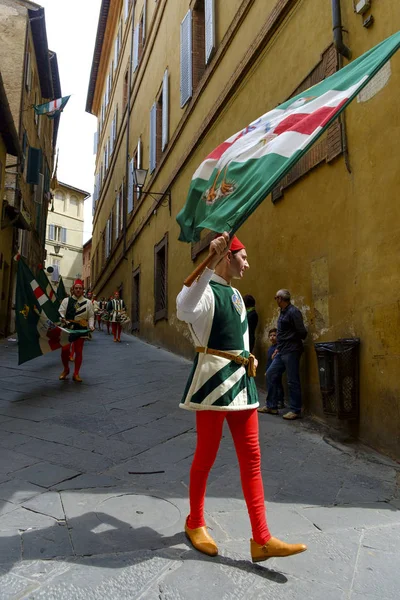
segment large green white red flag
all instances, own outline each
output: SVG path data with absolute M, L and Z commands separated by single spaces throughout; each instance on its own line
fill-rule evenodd
M 72 331 L 58 325 L 60 318 L 57 307 L 48 297 L 35 278 L 33 274 L 22 258 L 18 258 L 18 264 L 15 308 L 16 314 L 16 326 L 18 337 L 18 344 L 19 364 L 23 363 L 51 351 L 57 350 L 89 332 L 88 329 Z
M 50 301 L 55 305 L 58 311 L 60 303 L 55 291 L 52 286 L 44 270 L 42 265 L 40 264 L 37 271 L 37 281 L 40 286 L 45 292 Z
M 361 56 L 331 76 L 265 114 L 242 130 L 233 135 L 208 155 L 193 175 L 185 206 L 176 217 L 181 229 L 179 240 L 189 242 L 198 240 L 203 229 L 219 232 L 227 231 L 233 234 L 312 145 L 400 47 L 400 31 Z
M 43 115 L 45 114 L 48 118 L 53 119 L 61 113 L 65 107 L 70 97 L 70 96 L 59 98 L 43 104 L 39 105 L 33 105 L 34 110 L 37 115 Z

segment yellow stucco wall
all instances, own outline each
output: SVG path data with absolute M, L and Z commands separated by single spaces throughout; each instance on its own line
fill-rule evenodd
M 306 410 L 322 418 L 317 367 L 313 342 L 355 336 L 361 337 L 360 390 L 361 407 L 359 427 L 354 430 L 362 440 L 395 456 L 400 457 L 399 368 L 400 320 L 397 279 L 399 246 L 398 226 L 400 210 L 396 197 L 400 182 L 397 149 L 400 129 L 400 111 L 397 98 L 400 80 L 400 54 L 390 60 L 391 74 L 387 85 L 366 102 L 354 102 L 345 112 L 351 174 L 347 169 L 342 155 L 332 163 L 320 165 L 286 190 L 282 199 L 274 205 L 268 197 L 238 233 L 246 244 L 252 267 L 239 285 L 241 292 L 255 295 L 260 318 L 256 349 L 262 365 L 265 361 L 268 329 L 275 324 L 278 315 L 273 296 L 283 286 L 291 290 L 294 302 L 302 311 L 309 331 L 303 363 L 304 399 Z M 97 294 L 109 293 L 122 282 L 126 304 L 131 305 L 132 269 L 141 266 L 140 336 L 189 356 L 193 354 L 186 326 L 176 320 L 175 299 L 185 277 L 193 268 L 189 247 L 177 241 L 179 232 L 174 217 L 183 205 L 192 175 L 199 164 L 214 147 L 252 120 L 286 99 L 316 65 L 325 49 L 333 42 L 330 2 L 299 0 L 252 65 L 211 127 L 207 130 L 172 183 L 172 219 L 166 206 L 159 207 L 155 215 L 147 216 L 154 200 L 148 198 L 139 206 L 127 233 L 128 249 L 125 260 L 121 260 L 121 243 L 115 250 L 96 287 Z M 137 90 L 131 118 L 131 144 L 133 149 L 140 135 L 143 141 L 143 166 L 148 167 L 149 112 L 160 87 L 164 70 L 168 67 L 170 75 L 170 139 L 187 109 L 179 107 L 179 25 L 189 4 L 181 0 L 174 5 L 162 3 L 163 17 L 151 48 L 143 77 Z M 197 102 L 172 150 L 168 151 L 163 168 L 147 183 L 152 190 L 161 191 L 195 138 L 221 92 L 225 90 L 234 71 L 239 67 L 275 5 L 275 1 L 255 0 Z M 346 40 L 355 58 L 400 28 L 400 4 L 373 1 L 372 12 L 376 23 L 369 29 L 363 28 L 361 16 L 355 14 L 350 1 L 341 7 Z M 169 235 L 168 260 L 168 320 L 154 323 L 154 247 L 167 231 Z M 217 48 L 242 2 L 233 2 L 227 13 L 224 3 L 217 1 Z M 108 215 L 100 207 L 93 236 L 94 246 Z M 147 223 L 130 247 L 129 242 L 143 223 Z M 113 198 L 106 198 L 104 204 L 110 210 Z M 262 368 L 258 383 L 263 384 Z

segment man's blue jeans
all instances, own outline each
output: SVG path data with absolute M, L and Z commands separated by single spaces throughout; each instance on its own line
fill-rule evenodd
M 284 367 L 280 376 L 281 377 L 276 376 L 276 382 L 272 384 L 271 379 L 268 374 L 270 368 L 275 360 L 282 362 L 278 354 L 271 364 L 269 368 L 266 373 L 266 381 L 267 393 L 266 406 L 269 408 L 276 409 L 283 406 L 284 400 L 284 390 L 282 382 L 282 375 L 284 371 Z
M 299 414 L 301 413 L 302 403 L 301 389 L 299 368 L 301 353 L 296 351 L 281 355 L 277 355 L 270 366 L 267 371 L 268 391 L 267 406 L 270 408 L 277 408 L 279 399 L 279 383 L 281 383 L 283 373 L 287 371 L 287 380 L 289 392 L 289 405 L 292 412 Z

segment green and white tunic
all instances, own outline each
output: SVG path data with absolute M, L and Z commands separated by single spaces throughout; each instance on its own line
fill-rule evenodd
M 236 355 L 249 356 L 249 339 L 246 309 L 240 292 L 231 286 L 221 277 L 207 268 L 200 278 L 190 288 L 184 287 L 177 298 L 177 315 L 179 319 L 188 323 L 195 346 L 207 347 Z M 224 358 L 199 352 L 195 358 L 180 407 L 191 410 L 237 410 L 252 409 L 259 406 L 257 389 L 253 378 L 248 376 L 246 367 Z

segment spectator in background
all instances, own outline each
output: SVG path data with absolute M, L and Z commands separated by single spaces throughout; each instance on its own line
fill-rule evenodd
M 258 321 L 258 315 L 255 308 L 256 302 L 252 295 L 247 294 L 243 298 L 247 313 L 248 326 L 249 332 L 249 341 L 250 353 L 253 353 L 255 342 L 255 332 L 257 327 Z
M 277 377 L 277 384 L 276 382 L 277 389 L 273 390 L 271 385 L 267 376 L 267 372 L 272 363 L 277 357 L 278 352 L 277 347 L 277 328 L 271 328 L 268 335 L 271 345 L 268 350 L 267 357 L 266 372 L 265 370 L 266 378 L 267 395 L 266 402 L 266 406 L 259 408 L 257 412 L 278 415 L 279 413 L 279 409 L 284 407 L 284 391 L 282 383 L 282 377 L 279 381 Z M 279 357 L 278 360 L 282 360 Z
M 272 387 L 273 396 L 270 401 L 276 406 L 278 402 L 277 394 L 278 386 L 284 372 L 286 371 L 289 394 L 289 401 L 290 411 L 283 415 L 284 419 L 291 420 L 301 418 L 302 402 L 300 375 L 299 370 L 300 360 L 303 350 L 303 341 L 307 335 L 307 331 L 304 325 L 302 314 L 298 308 L 291 304 L 291 297 L 290 292 L 286 289 L 281 289 L 276 294 L 275 299 L 280 310 L 277 328 L 277 342 L 278 352 L 267 372 L 267 378 Z

